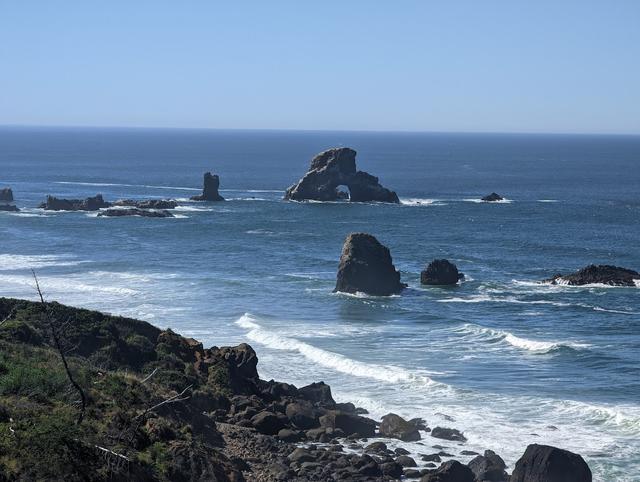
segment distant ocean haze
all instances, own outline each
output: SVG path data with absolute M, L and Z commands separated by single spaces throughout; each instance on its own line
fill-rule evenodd
M 302 385 L 322 379 L 331 385 L 338 400 L 353 401 L 379 416 L 391 411 L 406 417 L 424 417 L 430 426 L 450 426 L 464 431 L 468 450 L 495 449 L 511 467 L 529 443 L 549 443 L 583 454 L 599 481 L 632 480 L 640 471 L 640 288 L 550 286 L 536 283 L 559 272 L 570 272 L 591 263 L 609 263 L 640 270 L 637 242 L 640 237 L 640 136 L 595 136 L 251 131 L 1 128 L 0 133 L 0 187 L 12 186 L 19 213 L 0 213 L 0 296 L 35 298 L 30 268 L 36 269 L 48 299 L 143 319 L 219 346 L 248 341 L 258 350 L 260 376 Z M 284 190 L 305 174 L 312 156 L 336 145 L 356 149 L 358 168 L 379 177 L 382 184 L 398 193 L 402 205 L 283 202 Z M 399 296 L 385 298 L 332 294 L 340 251 L 347 233 L 367 231 L 388 246 L 408 288 Z M 93 213 L 44 212 L 35 207 L 49 194 L 78 198 L 98 194 L 111 201 L 121 198 L 173 198 L 180 202 L 173 219 L 99 218 Z M 420 269 L 434 258 L 450 258 L 467 277 L 454 288 L 425 287 L 419 284 Z M 219 174 L 225 203 L 189 203 L 187 199 L 201 190 L 204 171 Z M 505 197 L 506 203 L 482 203 L 479 198 L 494 191 Z

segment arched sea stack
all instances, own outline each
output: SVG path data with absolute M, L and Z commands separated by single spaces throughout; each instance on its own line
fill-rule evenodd
M 353 202 L 374 202 L 399 203 L 399 199 L 396 193 L 385 188 L 380 184 L 378 178 L 363 171 L 356 171 L 356 151 L 349 148 L 333 148 L 320 153 L 311 160 L 310 168 L 303 178 L 288 189 L 285 195 L 285 200 L 302 201 L 308 200 L 323 201 L 336 201 L 345 198 L 338 187 L 344 185 L 349 189 L 349 200 Z

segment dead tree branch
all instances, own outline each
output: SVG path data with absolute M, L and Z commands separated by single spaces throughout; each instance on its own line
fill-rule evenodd
M 13 316 L 15 314 L 16 308 L 14 307 L 9 313 L 6 317 L 1 320 L 0 321 L 0 327 L 6 322 L 10 320 Z
M 83 389 L 75 380 L 68 364 L 65 352 L 62 347 L 61 334 L 54 318 L 50 311 L 47 303 L 45 302 L 43 294 L 40 287 L 38 279 L 34 270 L 32 270 L 36 288 L 47 324 L 56 349 L 60 355 L 67 377 L 80 396 L 81 408 L 75 424 L 80 425 L 83 421 L 86 408 L 86 396 Z
M 158 370 L 158 367 L 156 367 L 148 376 L 143 379 L 140 383 L 143 384 L 153 377 Z

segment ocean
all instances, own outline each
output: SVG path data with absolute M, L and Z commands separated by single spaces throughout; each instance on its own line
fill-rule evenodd
M 30 269 L 35 269 L 49 300 L 142 319 L 217 346 L 248 342 L 258 351 L 260 376 L 302 385 L 321 380 L 331 385 L 337 401 L 351 401 L 369 410 L 374 418 L 392 411 L 408 418 L 423 417 L 429 425 L 459 428 L 469 440 L 463 447 L 444 441 L 454 451 L 492 449 L 505 458 L 510 470 L 529 443 L 548 443 L 582 454 L 598 481 L 640 481 L 640 289 L 597 286 L 574 287 L 539 284 L 539 280 L 591 264 L 612 264 L 640 270 L 640 137 L 622 136 L 125 129 L 0 128 L 0 186 L 12 186 L 20 213 L 0 213 L 0 296 L 36 298 Z M 356 148 L 358 168 L 380 177 L 382 185 L 398 192 L 402 205 L 282 202 L 285 189 L 305 174 L 312 155 L 338 145 Z M 398 297 L 351 296 L 332 293 L 342 244 L 348 232 L 370 232 L 389 248 L 408 288 Z M 100 192 L 108 200 L 123 198 L 173 198 L 181 201 L 174 219 L 98 218 L 95 213 L 45 212 L 35 207 L 50 193 L 60 197 L 86 197 Z M 458 287 L 422 287 L 419 282 L 420 271 L 433 258 L 449 258 L 467 277 Z M 188 203 L 187 199 L 201 190 L 203 172 L 219 173 L 225 203 Z M 433 452 L 431 445 L 443 442 L 426 435 L 420 443 L 395 443 L 416 454 Z M 507 199 L 499 203 L 480 203 L 480 198 L 495 190 Z

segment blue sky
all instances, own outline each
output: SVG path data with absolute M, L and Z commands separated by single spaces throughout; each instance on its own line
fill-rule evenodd
M 640 133 L 640 0 L 527 1 L 443 1 L 258 1 L 70 0 L 62 1 L 0 0 L 0 124 L 190 127 L 292 129 L 619 133 Z

